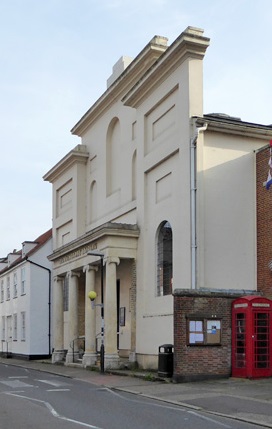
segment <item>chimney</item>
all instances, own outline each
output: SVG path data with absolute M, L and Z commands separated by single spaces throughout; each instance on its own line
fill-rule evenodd
M 127 67 L 133 60 L 133 58 L 126 56 L 122 56 L 116 63 L 113 67 L 112 70 L 112 74 L 107 80 L 107 88 L 109 88 L 112 84 L 123 72 Z

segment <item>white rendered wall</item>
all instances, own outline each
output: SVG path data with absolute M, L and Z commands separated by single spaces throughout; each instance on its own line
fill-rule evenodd
M 200 234 L 199 235 L 199 287 L 226 289 L 237 289 L 256 290 L 256 218 L 255 209 L 256 205 L 255 194 L 256 181 L 255 174 L 255 156 L 254 151 L 266 144 L 264 140 L 253 139 L 238 136 L 212 133 L 207 130 L 204 136 L 203 169 L 201 179 L 200 189 L 203 193 L 200 197 L 201 201 L 198 216 Z

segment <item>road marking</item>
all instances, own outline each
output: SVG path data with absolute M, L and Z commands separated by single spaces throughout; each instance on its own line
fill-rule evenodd
M 45 391 L 49 392 L 59 392 L 70 391 L 70 389 L 49 389 Z
M 31 401 L 41 403 L 45 405 L 46 407 L 54 417 L 70 422 L 92 429 L 102 429 L 102 428 L 82 422 L 76 420 L 70 419 L 60 415 L 52 406 L 51 404 L 45 401 L 40 400 L 21 395 L 14 394 L 13 392 L 9 392 L 8 395 L 30 400 Z
M 26 379 L 29 377 L 27 376 L 16 376 L 18 377 L 15 376 L 11 376 L 7 378 L 12 379 Z
M 42 380 L 38 379 L 40 380 L 35 380 L 42 383 L 48 384 L 55 387 L 66 386 L 70 384 L 67 383 L 58 381 L 48 380 Z
M 178 405 L 174 406 L 163 404 L 149 403 L 148 405 L 155 407 L 162 408 L 166 408 L 172 410 L 178 411 L 187 412 L 205 420 L 209 421 L 218 425 L 225 427 L 229 429 L 232 427 L 216 420 L 202 415 L 197 413 L 198 412 L 190 411 L 186 410 L 188 409 L 182 408 Z M 113 394 L 125 400 L 136 403 L 142 404 L 142 401 L 137 400 L 129 398 L 127 398 L 123 396 L 117 392 L 112 390 L 109 388 L 105 388 L 105 390 L 107 390 Z M 153 398 L 149 398 L 151 400 L 156 401 L 159 399 Z M 145 396 L 146 397 L 148 398 L 149 397 Z
M 212 419 L 210 418 L 193 411 L 188 411 L 188 413 L 192 414 L 198 417 L 199 418 L 215 423 L 217 425 L 219 425 L 227 428 L 231 428 L 231 426 L 225 424 L 218 421 L 219 420 Z
M 16 379 L 16 380 L 5 381 L 1 380 L 0 383 L 1 383 L 8 386 L 12 388 L 19 388 L 34 387 L 33 385 L 25 383 L 21 381 Z

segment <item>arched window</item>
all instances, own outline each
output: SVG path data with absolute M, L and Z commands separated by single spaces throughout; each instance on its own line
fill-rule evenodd
M 106 183 L 107 189 L 107 196 L 109 196 L 120 189 L 121 185 L 120 171 L 121 167 L 120 161 L 121 155 L 120 153 L 121 149 L 121 131 L 119 118 L 114 117 L 109 126 L 107 131 L 106 152 L 106 169 L 107 179 Z
M 157 296 L 169 295 L 172 294 L 172 281 L 173 273 L 172 250 L 172 229 L 170 223 L 167 221 L 163 221 L 160 226 L 158 231 L 157 240 Z
M 134 153 L 133 152 L 132 163 L 132 199 L 133 201 L 136 200 L 136 194 L 137 190 L 136 185 L 137 187 L 137 154 L 136 149 Z
M 96 181 L 94 181 L 91 183 L 90 192 L 90 198 L 89 217 L 89 221 L 92 222 L 97 219 L 97 185 Z

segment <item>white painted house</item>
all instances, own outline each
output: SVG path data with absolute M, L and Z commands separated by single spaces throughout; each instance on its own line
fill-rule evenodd
M 156 368 L 158 363 L 158 347 L 163 344 L 173 344 L 173 290 L 178 289 L 237 289 L 256 290 L 255 151 L 266 144 L 272 128 L 245 123 L 237 119 L 222 115 L 203 115 L 203 59 L 210 42 L 200 29 L 189 27 L 168 47 L 166 37 L 155 36 L 138 55 L 135 59 L 121 58 L 114 67 L 107 89 L 72 129 L 72 133 L 80 137 L 81 142 L 67 154 L 43 177 L 53 185 L 53 251 L 49 258 L 53 262 L 54 278 L 54 344 L 53 363 L 64 359 L 70 363 L 78 354 L 78 338 L 85 337 L 84 366 L 95 364 L 101 339 L 101 307 L 92 308 L 88 296 L 90 290 L 97 293 L 96 305 L 101 303 L 101 278 L 103 282 L 105 368 L 119 367 L 121 358 L 126 358 L 145 368 Z M 87 253 L 97 251 L 103 256 L 93 256 Z M 105 266 L 101 273 L 100 258 Z
M 22 249 L 18 251 L 14 250 L 5 257 L 0 259 L 0 315 L 1 337 L 1 353 L 10 357 L 18 357 L 28 359 L 36 359 L 50 356 L 52 352 L 51 337 L 51 273 L 52 263 L 46 258 L 52 251 L 52 231 L 51 229 L 32 241 L 26 241 L 22 243 Z

